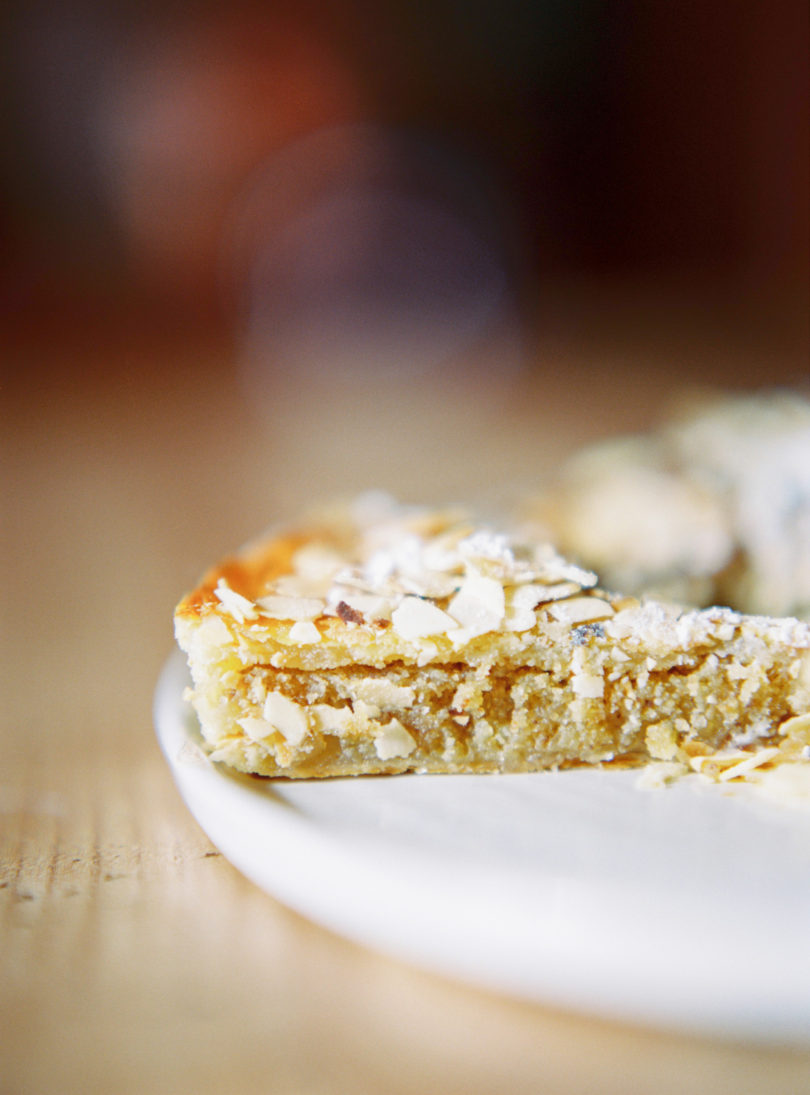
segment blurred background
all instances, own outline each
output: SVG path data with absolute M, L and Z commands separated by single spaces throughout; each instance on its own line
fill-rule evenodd
M 695 384 L 726 388 L 806 382 L 810 371 L 810 18 L 805 0 L 682 1 L 438 0 L 428 11 L 400 0 L 305 0 L 294 6 L 238 0 L 229 4 L 33 0 L 5 5 L 2 20 L 2 319 L 13 362 L 6 392 L 23 400 L 75 400 L 82 424 L 104 409 L 149 407 L 186 435 L 201 472 L 240 436 L 257 442 L 241 461 L 242 479 L 255 473 L 257 492 L 232 487 L 235 511 L 293 507 L 312 496 L 379 485 L 420 498 L 468 493 L 507 481 L 532 486 L 563 454 L 592 437 L 651 425 L 676 391 Z M 118 430 L 136 448 L 144 416 Z M 37 405 L 29 439 L 47 429 Z
M 3 15 L 2 220 L 3 311 L 10 326 L 107 322 L 232 330 L 252 307 L 300 330 L 313 310 L 332 309 L 320 332 L 329 339 L 354 312 L 377 325 L 382 344 L 429 315 L 442 357 L 441 319 L 468 328 L 538 320 L 564 284 L 715 287 L 730 307 L 736 299 L 787 307 L 809 284 L 808 13 L 804 0 L 744 0 L 729 7 L 698 0 L 673 5 L 662 0 L 506 0 L 500 4 L 439 0 L 426 11 L 398 0 L 303 0 L 293 9 L 276 3 L 146 3 L 38 0 L 14 4 Z M 416 356 L 432 356 L 422 339 Z
M 591 435 L 647 425 L 675 388 L 696 384 L 732 387 L 806 382 L 810 347 L 810 20 L 805 0 L 743 0 L 729 8 L 702 0 L 577 0 L 437 1 L 427 12 L 399 0 L 304 0 L 294 8 L 274 3 L 148 3 L 38 0 L 5 6 L 2 29 L 2 318 L 23 390 L 99 393 L 123 386 L 148 403 L 157 376 L 179 422 L 205 382 L 243 403 L 273 450 L 259 455 L 297 473 L 289 491 L 351 489 L 371 481 L 413 493 L 424 487 L 422 469 L 406 473 L 413 451 L 430 455 L 429 492 L 466 490 L 472 482 L 535 477 L 560 454 Z

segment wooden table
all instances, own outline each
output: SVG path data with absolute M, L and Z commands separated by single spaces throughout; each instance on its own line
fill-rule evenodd
M 47 330 L 13 338 L 6 386 L 3 664 L 5 680 L 0 778 L 0 1090 L 5 1093 L 141 1092 L 446 1093 L 800 1092 L 810 1090 L 810 1052 L 725 1043 L 637 1029 L 504 999 L 445 981 L 358 948 L 299 918 L 249 884 L 217 853 L 184 808 L 156 744 L 150 710 L 154 681 L 172 645 L 171 610 L 177 598 L 216 557 L 307 498 L 381 485 L 411 499 L 499 496 L 501 486 L 537 482 L 560 456 L 588 438 L 648 425 L 681 382 L 743 384 L 794 379 L 807 372 L 806 340 L 779 327 L 737 333 L 698 326 L 693 310 L 647 311 L 648 326 L 634 323 L 632 309 L 584 303 L 539 329 L 526 371 L 502 376 L 496 354 L 469 371 L 420 376 L 291 377 L 268 365 L 263 397 L 245 379 L 241 351 L 221 342 L 120 329 Z

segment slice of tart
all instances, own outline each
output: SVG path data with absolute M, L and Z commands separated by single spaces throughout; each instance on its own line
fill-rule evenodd
M 270 776 L 321 777 L 404 772 L 515 772 L 612 761 L 641 764 L 653 760 L 707 767 L 720 755 L 743 768 L 780 758 L 801 763 L 810 752 L 810 626 L 795 620 L 744 616 L 727 609 L 687 610 L 603 592 L 592 574 L 566 561 L 543 542 L 524 542 L 476 525 L 464 513 L 404 508 L 375 496 L 307 519 L 298 526 L 269 535 L 213 569 L 175 610 L 176 639 L 188 657 L 193 683 L 190 695 L 210 757 L 242 771 Z

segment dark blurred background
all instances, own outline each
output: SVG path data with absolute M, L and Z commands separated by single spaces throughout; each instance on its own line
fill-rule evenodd
M 429 6 L 390 0 L 303 0 L 293 7 L 274 3 L 147 4 L 94 0 L 35 0 L 7 8 L 3 17 L 2 212 L 2 309 L 10 330 L 105 323 L 232 331 L 258 274 L 264 311 L 307 322 L 306 294 L 322 304 L 327 280 L 351 282 L 368 306 L 369 287 L 383 285 L 381 310 L 398 294 L 409 301 L 404 322 L 419 320 L 440 285 L 449 285 L 453 320 L 497 298 L 502 312 L 531 315 L 560 284 L 709 285 L 739 303 L 767 300 L 796 314 L 810 279 L 810 76 L 810 20 L 806 0 L 740 0 L 732 5 L 694 0 L 498 0 L 438 0 Z M 346 301 L 332 302 L 347 323 Z

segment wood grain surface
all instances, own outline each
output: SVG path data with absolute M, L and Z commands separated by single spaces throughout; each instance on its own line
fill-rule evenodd
M 504 376 L 496 354 L 468 369 L 433 377 L 293 376 L 269 364 L 261 392 L 244 368 L 240 348 L 208 339 L 149 337 L 138 331 L 44 331 L 11 338 L 3 433 L 3 702 L 0 777 L 0 1091 L 9 1095 L 58 1092 L 269 1092 L 287 1095 L 450 1093 L 733 1093 L 810 1091 L 810 1051 L 731 1044 L 633 1028 L 520 1003 L 439 979 L 354 946 L 300 919 L 249 884 L 214 849 L 183 807 L 157 746 L 151 723 L 151 696 L 170 645 L 172 605 L 210 562 L 304 501 L 379 485 L 412 499 L 499 498 L 548 474 L 557 459 L 587 439 L 649 425 L 683 383 L 744 385 L 796 379 L 807 374 L 806 340 L 779 337 L 779 325 L 756 337 L 682 325 L 683 312 L 673 307 L 640 330 L 631 313 L 607 306 L 575 312 L 532 344 L 530 367 Z

